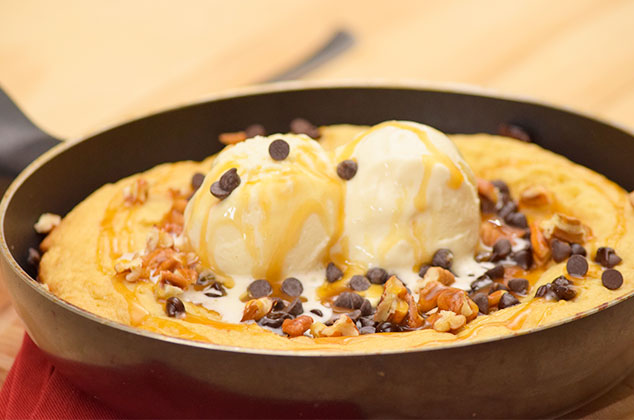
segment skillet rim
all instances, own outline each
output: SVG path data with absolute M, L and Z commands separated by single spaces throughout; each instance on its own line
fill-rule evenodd
M 439 351 L 507 340 L 567 324 L 610 308 L 634 296 L 634 290 L 627 294 L 603 303 L 598 306 L 562 319 L 554 323 L 536 327 L 501 337 L 491 337 L 474 341 L 457 343 L 451 342 L 429 347 L 369 352 L 353 351 L 297 350 L 277 350 L 223 345 L 169 336 L 130 326 L 104 318 L 61 299 L 47 290 L 36 280 L 26 273 L 13 256 L 6 241 L 4 230 L 5 226 L 6 211 L 15 193 L 30 176 L 42 166 L 60 154 L 78 144 L 91 139 L 105 132 L 138 120 L 204 103 L 235 98 L 281 92 L 327 89 L 369 89 L 386 90 L 393 89 L 437 92 L 484 97 L 522 103 L 564 112 L 585 118 L 618 129 L 634 139 L 634 131 L 627 126 L 594 116 L 588 113 L 527 96 L 502 93 L 491 89 L 459 83 L 444 83 L 409 80 L 372 79 L 368 80 L 357 80 L 321 81 L 286 81 L 231 89 L 209 95 L 197 100 L 181 103 L 156 112 L 149 112 L 125 121 L 109 125 L 88 135 L 62 142 L 38 157 L 21 172 L 7 189 L 0 202 L 0 255 L 13 270 L 16 275 L 44 298 L 79 316 L 107 327 L 111 327 L 120 331 L 172 344 L 188 346 L 211 350 L 286 357 L 347 357 L 395 355 L 418 352 Z

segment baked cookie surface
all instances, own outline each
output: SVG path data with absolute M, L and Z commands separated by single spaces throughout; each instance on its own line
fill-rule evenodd
M 387 288 L 394 288 L 394 306 L 407 305 L 405 319 L 420 316 L 420 324 L 400 331 L 363 334 L 348 335 L 322 336 L 316 328 L 294 337 L 264 328 L 252 319 L 245 322 L 224 322 L 221 313 L 193 299 L 178 298 L 189 289 L 210 290 L 195 252 L 181 241 L 185 208 L 193 191 L 192 176 L 210 171 L 215 157 L 199 162 L 168 163 L 100 188 L 73 209 L 42 243 L 43 254 L 39 269 L 39 279 L 52 293 L 74 305 L 113 321 L 166 335 L 230 346 L 267 349 L 337 352 L 374 352 L 402 350 L 474 341 L 511 335 L 567 319 L 631 293 L 634 287 L 634 213 L 625 191 L 604 177 L 536 145 L 498 136 L 480 134 L 450 136 L 478 179 L 480 199 L 486 198 L 488 181 L 503 180 L 520 212 L 525 215 L 527 227 L 523 228 L 521 221 L 498 227 L 483 214 L 480 235 L 484 251 L 495 254 L 495 243 L 507 237 L 530 244 L 531 264 L 523 269 L 521 262 L 506 264 L 501 277 L 489 275 L 482 290 L 474 285 L 464 293 L 450 287 L 452 283 L 437 285 L 423 275 L 419 290 L 405 291 L 396 281 L 373 284 L 356 293 L 372 302 L 374 316 L 388 293 Z M 321 127 L 320 145 L 328 152 L 348 142 L 366 127 L 342 126 Z M 250 299 L 231 292 L 235 286 L 230 278 L 218 278 L 217 300 L 233 298 L 240 312 Z M 347 285 L 357 272 L 344 272 L 342 278 L 320 289 L 329 305 L 337 293 L 352 292 Z M 478 304 L 478 309 L 441 310 L 437 301 L 441 288 L 450 299 Z M 587 268 L 584 274 L 580 251 L 572 252 L 575 246 L 585 249 Z M 613 272 L 616 268 L 624 280 L 616 288 Z M 493 221 L 501 219 L 499 207 L 489 211 Z M 496 186 L 493 200 L 501 200 L 503 187 Z M 608 261 L 612 252 L 623 260 L 614 265 Z M 425 292 L 431 306 L 426 312 L 421 300 Z M 465 317 L 469 321 L 456 324 L 454 315 Z M 484 256 L 494 269 L 496 257 Z M 553 282 L 562 276 L 567 279 L 568 284 Z M 500 261 L 511 261 L 505 255 Z

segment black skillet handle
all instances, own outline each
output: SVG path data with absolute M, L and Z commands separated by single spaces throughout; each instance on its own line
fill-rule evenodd
M 0 87 L 0 195 L 8 183 L 9 180 L 13 178 L 32 161 L 44 152 L 61 141 L 44 132 L 32 123 L 4 91 Z

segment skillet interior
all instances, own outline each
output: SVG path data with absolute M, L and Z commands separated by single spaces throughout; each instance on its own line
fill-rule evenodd
M 303 116 L 318 124 L 350 123 L 357 124 L 373 124 L 388 119 L 409 119 L 426 123 L 449 133 L 496 132 L 499 122 L 513 122 L 528 128 L 538 144 L 596 170 L 629 189 L 634 188 L 634 179 L 628 171 L 629 157 L 634 155 L 634 142 L 630 134 L 600 122 L 565 111 L 541 105 L 472 94 L 403 88 L 359 87 L 335 87 L 259 93 L 192 105 L 141 119 L 106 131 L 66 149 L 50 160 L 43 162 L 14 193 L 5 213 L 4 236 L 13 256 L 24 269 L 28 269 L 25 259 L 28 247 L 36 245 L 39 239 L 32 230 L 33 223 L 43 211 L 64 214 L 91 192 L 103 184 L 149 168 L 161 162 L 203 158 L 218 151 L 222 146 L 216 140 L 219 133 L 237 130 L 255 122 L 263 123 L 270 132 L 286 131 L 291 118 Z M 444 388 L 465 374 L 458 374 L 454 379 L 437 385 L 442 392 L 430 392 L 426 402 L 430 411 L 419 412 L 420 404 L 404 407 L 388 404 L 376 405 L 352 392 L 346 396 L 324 391 L 319 399 L 322 409 L 343 398 L 350 411 L 339 412 L 336 416 L 355 415 L 449 415 L 468 412 L 473 406 L 473 400 L 452 408 Z M 43 331 L 46 327 L 38 324 L 38 314 L 24 314 L 30 310 L 24 305 L 17 304 L 33 338 L 81 385 L 117 404 L 117 399 L 102 386 L 88 385 L 88 379 L 72 366 L 96 365 L 89 352 L 81 357 Z M 482 416 L 537 415 L 557 411 L 588 397 L 591 389 L 596 389 L 600 381 L 594 381 L 577 395 L 560 398 L 560 404 L 542 398 L 540 410 L 531 404 L 517 405 L 509 412 L 499 408 L 510 403 L 509 397 L 501 398 L 499 403 L 489 401 L 487 410 L 471 410 Z M 132 360 L 117 360 L 119 369 L 133 360 L 158 363 L 155 357 L 148 358 L 149 347 L 169 345 L 152 343 L 150 339 L 134 336 L 124 338 L 105 325 L 94 326 L 102 335 L 89 334 L 97 342 L 103 342 L 104 335 L 127 342 L 145 357 L 131 356 Z M 369 364 L 371 384 L 381 383 L 397 361 L 400 366 L 413 362 L 406 355 L 378 356 Z M 461 360 L 472 350 L 466 347 L 456 351 L 430 352 L 426 363 Z M 620 349 L 621 369 L 600 382 L 603 387 L 621 375 L 634 359 L 634 355 L 613 343 L 615 351 Z M 179 345 L 175 357 L 189 356 L 204 360 L 201 349 Z M 414 378 L 408 373 L 406 378 L 391 377 L 387 382 L 393 384 L 403 396 L 412 397 L 402 385 Z M 319 369 L 307 368 L 301 358 L 293 358 L 298 371 L 318 376 Z M 561 375 L 560 382 L 569 386 L 584 379 L 567 371 L 568 376 Z M 469 386 L 481 386 L 497 377 L 475 378 L 469 374 Z M 519 345 L 519 340 L 530 346 L 535 340 L 529 335 L 504 342 L 516 342 L 508 350 Z M 572 340 L 581 323 L 577 322 L 563 326 Z M 248 371 L 234 360 L 227 363 L 247 378 Z M 540 334 L 546 342 L 558 340 L 551 330 Z M 485 349 L 496 343 L 485 343 L 479 350 L 473 345 L 474 355 L 482 356 Z M 340 363 L 319 361 L 315 366 L 331 369 Z M 615 311 L 604 311 L 590 318 L 616 317 Z M 68 320 L 72 328 L 85 328 L 86 321 Z M 290 400 L 310 400 L 305 393 L 296 394 Z M 479 396 L 495 397 L 495 388 L 489 384 L 489 391 Z M 462 384 L 456 384 L 454 397 L 465 390 Z M 138 373 L 139 382 L 148 379 L 142 368 Z M 14 298 L 25 290 L 17 291 L 8 279 Z M 130 370 L 126 370 L 121 381 L 130 380 Z M 496 366 L 496 360 L 483 358 L 483 362 Z M 340 371 L 355 375 L 351 370 L 339 365 Z M 63 318 L 73 316 L 56 307 Z M 474 372 L 467 362 L 459 368 Z M 116 341 L 108 346 L 115 352 L 118 346 Z M 550 363 L 542 362 L 538 370 L 548 367 Z M 246 366 L 257 362 L 250 359 L 244 361 Z M 77 337 L 61 334 L 69 341 Z M 624 305 L 616 305 L 620 312 L 625 311 Z M 630 298 L 627 302 L 630 315 L 632 306 Z M 239 387 L 240 380 L 228 381 Z M 294 381 L 302 380 L 294 375 L 289 375 Z M 498 359 L 497 367 L 505 365 Z

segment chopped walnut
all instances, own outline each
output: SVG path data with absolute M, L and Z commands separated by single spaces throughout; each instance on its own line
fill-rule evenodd
M 34 228 L 37 233 L 44 234 L 48 234 L 61 223 L 61 216 L 55 214 L 49 213 L 43 213 L 39 218 L 37 222 L 35 223 Z
M 480 226 L 480 236 L 484 244 L 488 246 L 492 246 L 500 239 L 504 238 L 512 241 L 515 238 L 522 237 L 525 233 L 524 229 L 509 226 L 496 219 L 492 220 L 483 220 Z
M 264 297 L 262 298 L 249 300 L 245 305 L 241 322 L 249 320 L 253 320 L 258 321 L 269 313 L 272 309 L 274 301 L 268 297 Z
M 550 259 L 551 255 L 551 249 L 548 242 L 545 237 L 542 231 L 539 227 L 537 223 L 531 222 L 529 225 L 531 235 L 530 237 L 534 263 L 539 267 L 544 265 Z
M 589 233 L 589 228 L 582 224 L 580 220 L 576 218 L 558 213 L 556 213 L 552 218 L 542 222 L 541 228 L 542 227 L 545 237 L 549 239 L 555 238 L 566 241 L 570 243 L 584 243 Z
M 229 145 L 236 144 L 243 141 L 247 139 L 246 133 L 243 130 L 238 132 L 231 132 L 221 133 L 219 136 L 219 140 L 222 144 Z
M 400 324 L 408 314 L 409 306 L 406 299 L 408 293 L 406 288 L 400 280 L 395 276 L 391 276 L 385 284 L 383 293 L 377 307 L 374 317 L 374 321 L 379 322 L 390 322 L 394 324 Z
M 519 201 L 521 205 L 531 207 L 539 207 L 544 206 L 550 204 L 551 200 L 548 190 L 544 187 L 540 185 L 535 185 L 525 188 L 520 194 L 520 199 Z
M 198 277 L 198 273 L 196 270 L 196 263 L 188 264 L 188 258 L 186 253 L 178 252 L 171 248 L 158 248 L 143 257 L 144 266 L 159 274 L 159 281 L 168 282 L 184 289 L 188 286 L 196 281 Z
M 138 204 L 142 204 L 146 202 L 149 194 L 149 185 L 147 181 L 143 178 L 137 178 L 132 184 L 125 187 L 123 191 L 124 199 L 125 203 L 129 205 Z
M 315 323 L 311 326 L 311 332 L 314 337 L 330 337 L 353 336 L 358 336 L 359 332 L 354 322 L 346 315 L 341 315 L 333 325 L 327 326 L 319 322 Z
M 455 331 L 464 326 L 467 322 L 466 317 L 463 315 L 454 313 L 453 311 L 442 310 L 437 313 L 433 314 L 430 318 L 432 324 L 432 328 L 437 331 L 442 332 L 446 332 Z
M 295 337 L 303 335 L 311 326 L 313 323 L 313 318 L 307 315 L 303 315 L 293 319 L 284 319 L 282 326 L 282 331 L 287 334 L 291 337 Z

